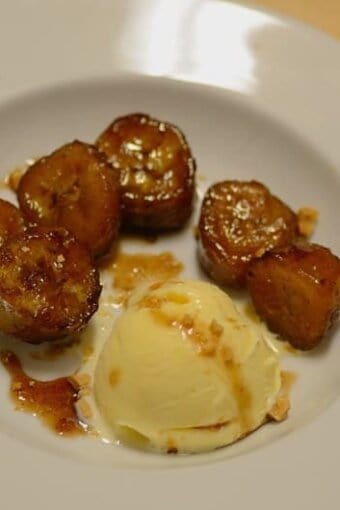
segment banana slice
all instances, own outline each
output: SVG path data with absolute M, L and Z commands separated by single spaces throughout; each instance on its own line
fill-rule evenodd
M 174 125 L 156 120 L 145 114 L 132 114 L 116 119 L 99 137 L 95 145 L 105 154 L 112 165 L 119 171 L 122 194 L 123 222 L 125 226 L 147 230 L 155 231 L 179 228 L 187 221 L 191 214 L 193 207 L 195 180 L 195 162 L 183 133 Z
M 253 261 L 248 272 L 247 278 L 248 288 L 255 308 L 260 317 L 267 322 L 269 328 L 290 342 L 293 347 L 303 350 L 309 350 L 318 345 L 338 320 L 340 308 L 340 259 L 325 247 L 300 241 L 290 246 L 266 254 L 261 258 Z
M 51 230 L 44 227 L 35 227 L 6 241 L 0 249 L 0 330 L 8 334 L 15 335 L 30 343 L 38 343 L 76 333 L 84 327 L 98 307 L 98 302 L 101 290 L 98 271 L 93 265 L 91 256 L 87 249 L 65 230 L 60 228 Z
M 245 286 L 246 275 L 251 261 L 262 256 L 266 252 L 276 248 L 288 245 L 298 236 L 298 224 L 296 214 L 282 201 L 270 193 L 267 187 L 256 181 L 238 181 L 234 180 L 215 183 L 206 192 L 201 209 L 198 231 L 198 253 L 202 265 L 207 272 L 218 284 L 239 287 Z
M 95 257 L 106 253 L 117 236 L 120 220 L 119 189 L 118 179 L 115 172 L 95 147 L 78 141 L 75 141 L 58 149 L 49 156 L 43 158 L 34 163 L 21 178 L 17 193 L 20 207 L 25 218 L 30 224 L 53 227 L 57 226 L 64 227 L 75 235 L 82 243 L 86 245 Z

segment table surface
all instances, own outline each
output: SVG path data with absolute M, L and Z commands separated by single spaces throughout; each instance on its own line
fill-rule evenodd
M 250 6 L 256 6 L 262 8 L 269 9 L 276 12 L 296 18 L 319 29 L 340 40 L 340 0 L 241 0 L 239 3 Z

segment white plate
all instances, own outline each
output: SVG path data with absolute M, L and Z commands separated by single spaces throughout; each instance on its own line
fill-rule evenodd
M 197 159 L 199 172 L 207 180 L 198 182 L 201 195 L 208 183 L 221 178 L 259 179 L 293 207 L 312 205 L 320 211 L 320 220 L 315 238 L 339 254 L 340 145 L 339 140 L 340 106 L 340 46 L 330 39 L 304 26 L 260 12 L 217 0 L 115 0 L 31 1 L 13 2 L 3 0 L 0 21 L 0 167 L 3 174 L 30 157 L 42 154 L 76 137 L 90 142 L 115 115 L 136 111 L 145 111 L 178 124 L 185 131 Z M 288 421 L 276 426 L 267 426 L 236 445 L 204 456 L 181 457 L 148 455 L 86 439 L 68 440 L 55 437 L 34 418 L 14 411 L 6 396 L 8 381 L 4 369 L 0 371 L 1 391 L 0 436 L 1 468 L 1 503 L 3 508 L 49 509 L 138 508 L 142 510 L 218 509 L 230 506 L 235 510 L 245 509 L 338 508 L 338 495 L 340 405 L 337 399 L 340 389 L 340 342 L 339 328 L 327 345 L 314 354 L 283 361 L 300 373 L 293 394 L 293 408 Z M 190 229 L 176 236 L 162 241 L 151 249 L 157 252 L 169 247 L 186 263 L 186 275 L 196 277 L 200 274 L 195 258 L 194 243 Z M 61 371 L 67 374 L 74 360 L 68 359 Z M 44 375 L 53 377 L 59 367 L 53 365 Z M 29 370 L 38 369 L 32 362 Z

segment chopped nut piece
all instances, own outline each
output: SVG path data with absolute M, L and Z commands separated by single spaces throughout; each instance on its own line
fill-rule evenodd
M 278 422 L 283 420 L 287 418 L 289 409 L 290 409 L 290 403 L 288 397 L 284 396 L 280 397 L 279 397 L 272 408 L 268 413 L 271 418 Z
M 170 447 L 172 448 L 168 448 L 167 453 L 170 454 L 176 454 L 178 453 L 178 449 L 175 447 Z
M 167 453 L 170 454 L 176 454 L 178 453 L 178 449 L 173 439 L 169 437 L 168 439 L 167 446 Z
M 25 169 L 19 168 L 17 168 L 9 174 L 6 178 L 6 182 L 10 189 L 15 192 L 17 191 L 19 184 L 21 178 L 25 172 Z
M 77 403 L 79 411 L 84 418 L 91 418 L 92 416 L 92 411 L 90 406 L 88 402 L 84 398 L 80 398 Z
M 210 324 L 210 330 L 213 335 L 219 337 L 221 336 L 224 330 L 224 329 L 219 322 L 214 319 L 213 319 L 211 323 Z
M 77 390 L 88 387 L 90 385 L 91 381 L 91 377 L 89 374 L 85 373 L 79 373 L 73 375 L 69 377 L 69 380 L 73 387 Z
M 193 316 L 192 318 L 189 314 L 185 314 L 182 319 L 181 321 L 181 325 L 186 329 L 190 329 L 193 327 L 194 323 Z
M 14 382 L 11 387 L 13 391 L 17 391 L 22 389 L 22 383 L 20 382 Z
M 300 234 L 306 237 L 310 237 L 314 232 L 319 215 L 318 211 L 309 207 L 305 207 L 298 210 L 298 227 Z
M 161 307 L 162 301 L 161 299 L 155 296 L 150 296 L 146 295 L 140 300 L 138 304 L 140 308 L 147 308 L 154 309 L 158 309 Z
M 85 388 L 81 388 L 78 392 L 78 394 L 79 398 L 80 398 L 91 395 L 91 389 L 88 387 L 83 387 Z

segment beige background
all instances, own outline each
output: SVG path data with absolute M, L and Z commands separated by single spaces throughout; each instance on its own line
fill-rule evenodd
M 251 6 L 256 6 L 265 8 L 294 17 L 317 28 L 326 32 L 336 38 L 340 40 L 340 0 L 241 0 L 240 3 Z

